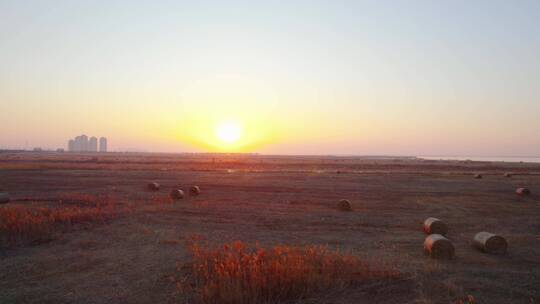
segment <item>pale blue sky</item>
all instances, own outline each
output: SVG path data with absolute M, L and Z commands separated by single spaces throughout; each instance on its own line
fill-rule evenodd
M 81 133 L 110 137 L 110 147 L 117 150 L 136 149 L 151 151 L 205 151 L 199 143 L 209 130 L 199 126 L 233 118 L 247 125 L 254 142 L 250 151 L 271 153 L 362 154 L 404 154 L 540 155 L 540 1 L 293 1 L 197 1 L 193 3 L 180 1 L 0 1 L 0 117 L 4 124 L 0 131 L 0 147 L 42 146 L 47 148 L 64 147 L 67 139 Z

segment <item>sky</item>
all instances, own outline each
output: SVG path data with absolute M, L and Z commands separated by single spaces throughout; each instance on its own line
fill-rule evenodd
M 540 1 L 182 1 L 15 1 L 0 1 L 0 148 L 66 148 L 68 139 L 81 134 L 108 137 L 110 150 L 119 151 L 178 152 L 251 152 L 274 154 L 539 156 L 540 147 Z

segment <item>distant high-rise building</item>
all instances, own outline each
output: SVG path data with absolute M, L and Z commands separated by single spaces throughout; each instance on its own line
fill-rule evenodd
M 81 150 L 82 152 L 86 152 L 89 151 L 88 146 L 88 136 L 87 136 L 83 134 L 82 136 L 81 134 Z
M 103 137 L 102 136 L 99 140 L 99 152 L 107 152 L 107 138 Z
M 71 152 L 75 152 L 75 140 L 72 139 L 68 141 L 68 151 Z
M 92 136 L 89 140 L 88 143 L 88 151 L 91 152 L 97 152 L 98 150 L 98 141 L 96 137 Z
M 82 137 L 80 136 L 76 136 L 74 140 L 74 152 L 81 152 L 82 150 Z

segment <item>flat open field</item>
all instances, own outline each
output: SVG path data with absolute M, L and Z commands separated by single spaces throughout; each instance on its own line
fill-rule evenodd
M 443 161 L 427 161 L 411 158 L 396 159 L 347 157 L 287 157 L 251 155 L 89 154 L 45 153 L 0 153 L 0 189 L 10 193 L 13 201 L 0 207 L 57 208 L 60 201 L 82 206 L 100 198 L 115 201 L 116 216 L 100 221 L 69 225 L 69 229 L 57 230 L 46 238 L 18 240 L 0 248 L 0 303 L 183 303 L 184 299 L 170 279 L 178 273 L 177 264 L 188 263 L 191 257 L 185 242 L 197 238 L 218 245 L 236 240 L 268 246 L 276 244 L 319 244 L 351 251 L 364 259 L 398 268 L 403 278 L 388 283 L 355 286 L 323 293 L 301 301 L 307 303 L 455 303 L 471 294 L 477 303 L 539 303 L 540 297 L 540 164 Z M 448 238 L 455 244 L 456 257 L 449 261 L 437 261 L 424 255 L 422 221 L 431 216 L 443 219 L 449 226 Z M 484 254 L 471 247 L 472 236 L 479 231 L 494 232 L 505 237 L 509 245 L 508 254 L 501 256 Z M 192 185 L 201 186 L 201 195 L 172 202 L 168 197 L 169 191 L 178 187 L 186 190 Z M 341 199 L 350 199 L 353 212 L 338 211 L 337 202 Z M 531 188 L 532 195 L 524 197 L 516 196 L 515 189 L 520 186 Z M 160 182 L 162 190 L 155 192 L 146 190 L 147 182 Z M 483 179 L 473 179 L 473 173 L 483 173 Z M 514 172 L 511 178 L 502 176 L 506 172 Z

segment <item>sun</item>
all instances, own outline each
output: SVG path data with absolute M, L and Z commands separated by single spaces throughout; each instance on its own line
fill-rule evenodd
M 216 137 L 221 141 L 225 143 L 230 144 L 237 142 L 241 138 L 242 134 L 242 128 L 241 124 L 235 121 L 229 120 L 230 121 L 225 121 L 218 124 L 216 128 Z

